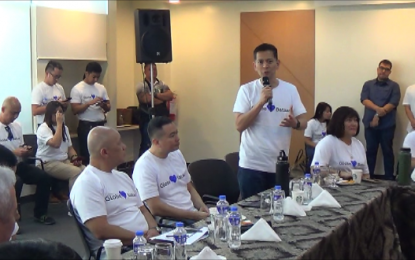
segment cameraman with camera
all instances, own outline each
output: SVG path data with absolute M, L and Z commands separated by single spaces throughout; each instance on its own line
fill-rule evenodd
M 140 122 L 141 141 L 140 150 L 140 155 L 150 148 L 151 142 L 147 130 L 149 121 L 151 120 L 152 116 L 169 116 L 169 111 L 167 107 L 167 101 L 171 101 L 173 98 L 173 94 L 169 87 L 163 82 L 157 78 L 157 68 L 156 64 L 145 63 L 144 68 L 143 74 L 144 80 L 137 85 L 136 94 L 139 102 Z M 151 82 L 151 64 L 153 71 L 153 84 L 154 90 L 152 89 Z M 152 96 L 151 92 L 153 91 L 154 95 L 154 108 L 152 108 Z

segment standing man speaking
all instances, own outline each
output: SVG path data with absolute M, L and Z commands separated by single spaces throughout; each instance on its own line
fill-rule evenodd
M 277 78 L 276 73 L 279 67 L 278 52 L 276 47 L 270 44 L 263 43 L 254 49 L 254 68 L 261 78 L 250 82 L 240 87 L 237 96 L 233 111 L 236 117 L 236 128 L 242 135 L 239 155 L 240 159 L 239 161 L 238 180 L 241 192 L 242 200 L 267 189 L 274 187 L 276 183 L 276 162 L 280 151 L 284 150 L 288 157 L 291 137 L 291 129 L 302 130 L 307 126 L 306 109 L 302 103 L 296 87 L 292 84 Z

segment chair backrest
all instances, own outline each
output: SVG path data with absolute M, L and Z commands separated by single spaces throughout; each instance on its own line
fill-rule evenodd
M 86 253 L 88 257 L 88 259 L 95 258 L 86 240 L 86 235 L 83 229 L 83 227 L 81 223 L 80 223 L 74 210 L 70 199 L 68 200 L 67 201 L 67 207 L 72 216 L 74 220 L 83 245 Z
M 239 166 L 239 152 L 232 152 L 234 153 L 230 153 L 225 156 L 225 160 L 229 165 L 236 175 L 237 175 Z
M 227 201 L 231 204 L 238 202 L 239 192 L 239 187 L 238 183 L 237 178 L 230 166 L 224 160 L 216 159 L 206 159 L 202 160 L 196 161 L 190 164 L 188 169 L 190 174 L 192 178 L 193 183 L 197 191 L 201 196 L 206 195 L 216 196 L 223 195 L 227 195 Z

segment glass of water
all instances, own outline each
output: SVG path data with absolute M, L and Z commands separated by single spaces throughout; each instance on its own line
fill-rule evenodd
M 174 254 L 172 244 L 168 243 L 158 243 L 155 245 L 154 252 L 154 259 L 167 260 L 174 260 Z
M 268 212 L 271 208 L 272 198 L 272 193 L 270 192 L 264 192 L 259 195 L 261 196 L 260 203 L 260 208 Z
M 217 215 L 214 215 L 214 239 L 215 243 L 222 241 L 222 242 L 226 242 L 227 240 L 227 222 L 226 224 L 227 219 L 226 215 L 219 214 L 215 214 Z

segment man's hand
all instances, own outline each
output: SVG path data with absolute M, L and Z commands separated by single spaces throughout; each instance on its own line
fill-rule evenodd
M 376 113 L 381 117 L 381 116 L 385 116 L 387 112 L 386 111 L 383 107 L 379 107 L 376 109 Z
M 200 212 L 204 212 L 210 214 L 210 212 L 208 208 L 204 203 L 200 208 L 199 210 Z
M 272 88 L 270 87 L 264 87 L 263 89 L 262 87 L 261 95 L 259 103 L 260 103 L 262 107 L 263 106 L 267 103 L 270 98 L 272 98 Z
M 22 146 L 24 147 L 20 147 L 14 150 L 14 152 L 17 156 L 21 157 L 25 157 L 29 152 L 30 151 L 27 146 Z
M 150 230 L 146 231 L 144 235 L 146 239 L 148 239 L 159 235 L 159 232 L 155 229 L 148 229 Z
M 411 127 L 415 130 L 415 120 L 410 122 L 411 123 Z
M 203 211 L 198 211 L 193 213 L 195 213 L 195 219 L 199 221 L 200 220 L 202 220 L 210 216 L 210 214 Z
M 376 115 L 375 115 L 370 123 L 370 127 L 377 127 L 379 124 L 379 117 Z
M 86 103 L 87 104 L 90 106 L 91 106 L 100 102 L 103 100 L 101 97 L 95 97 L 95 98 L 91 100 Z
M 291 113 L 285 118 L 284 118 L 280 125 L 280 126 L 287 127 L 295 128 L 297 125 L 297 121 L 298 121 Z

